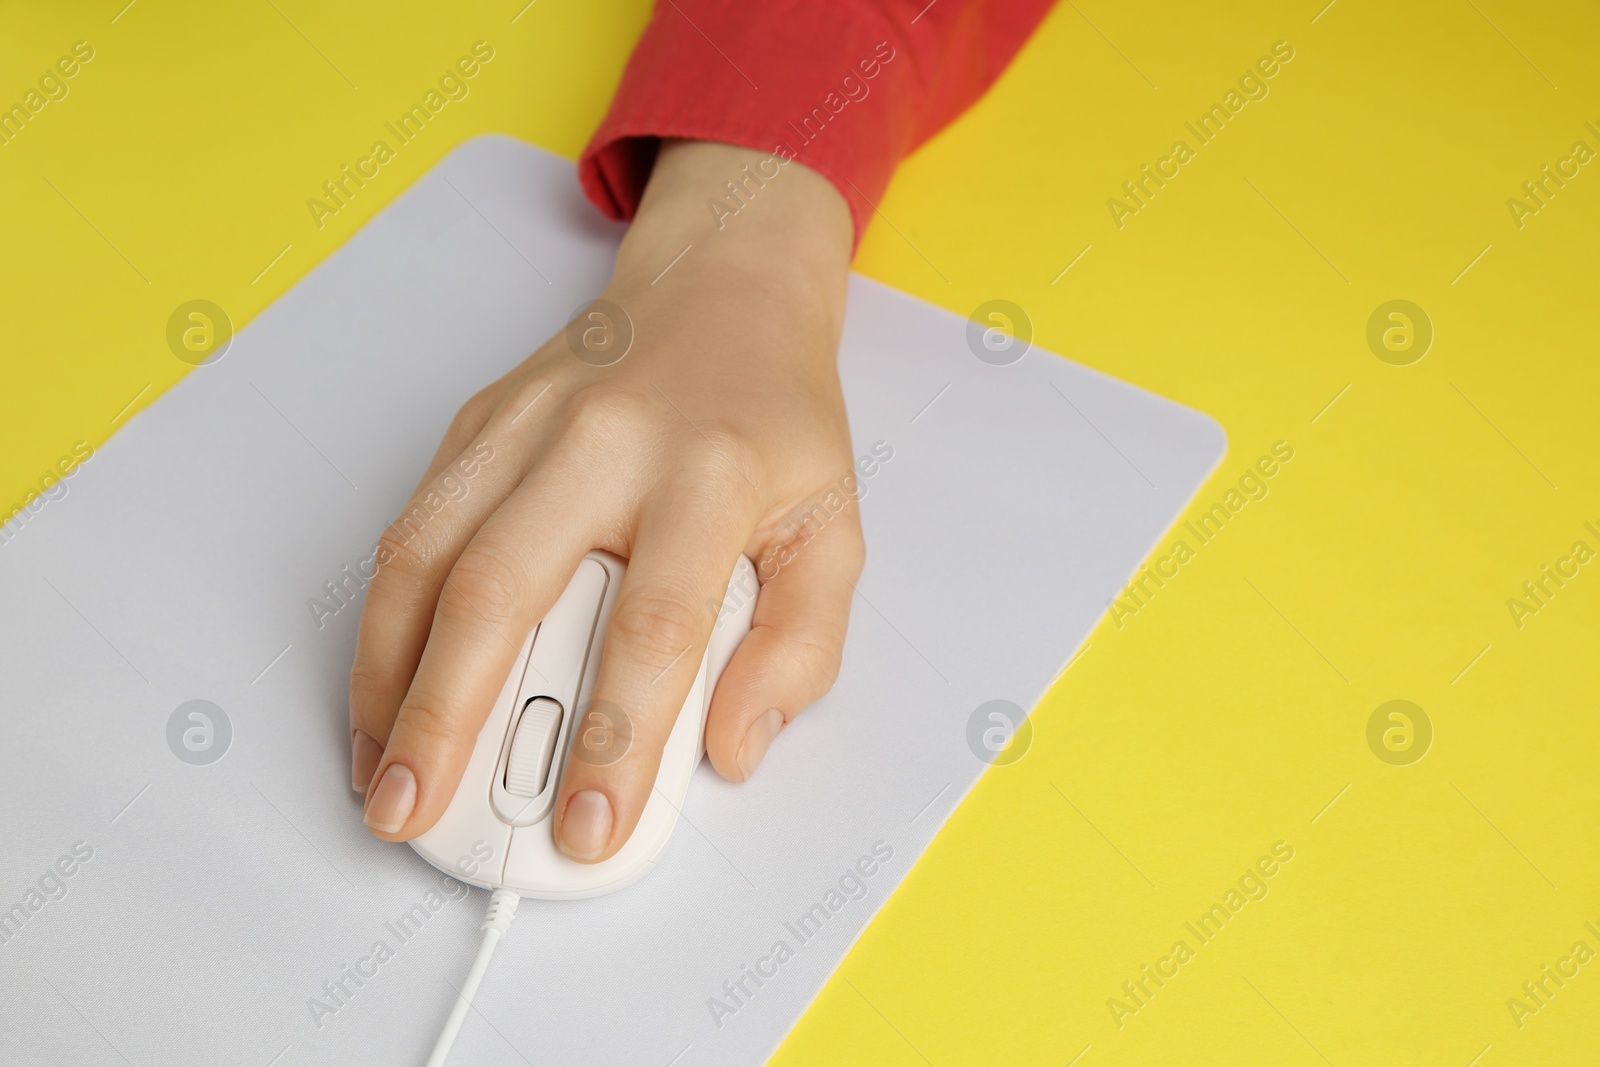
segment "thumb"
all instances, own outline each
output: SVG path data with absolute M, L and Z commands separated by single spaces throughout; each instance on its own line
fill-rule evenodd
M 826 519 L 820 530 L 808 529 L 809 541 L 802 536 L 769 548 L 756 566 L 762 583 L 750 634 L 744 639 L 718 682 L 708 714 L 705 741 L 712 764 L 724 778 L 738 783 L 751 777 L 776 736 L 798 713 L 831 689 L 839 670 L 853 593 L 866 557 L 857 502 L 851 499 L 846 508 Z

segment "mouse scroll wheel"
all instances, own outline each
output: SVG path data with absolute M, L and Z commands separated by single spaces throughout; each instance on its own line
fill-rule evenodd
M 515 731 L 506 765 L 504 785 L 507 792 L 515 796 L 530 798 L 540 796 L 547 783 L 563 713 L 562 705 L 547 696 L 531 699 L 525 706 Z

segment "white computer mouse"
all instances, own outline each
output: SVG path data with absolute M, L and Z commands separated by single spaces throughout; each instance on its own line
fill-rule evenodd
M 556 848 L 553 837 L 554 803 L 568 760 L 578 757 L 601 763 L 626 757 L 626 731 L 614 731 L 615 709 L 590 705 L 610 616 L 627 564 L 607 552 L 590 551 L 549 613 L 525 638 L 514 666 L 479 735 L 465 773 L 447 810 L 432 828 L 409 843 L 427 862 L 463 881 L 489 890 L 506 889 L 528 898 L 573 899 L 610 893 L 637 880 L 650 870 L 668 843 L 693 774 L 704 753 L 704 723 L 715 684 L 751 625 L 758 588 L 754 566 L 742 555 L 738 560 L 699 671 L 666 743 L 653 792 L 629 840 L 609 859 L 589 865 L 571 860 Z M 586 737 L 590 747 L 573 756 Z

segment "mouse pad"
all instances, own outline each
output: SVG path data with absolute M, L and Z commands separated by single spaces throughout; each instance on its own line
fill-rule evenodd
M 442 876 L 408 849 L 370 838 L 348 785 L 347 680 L 362 598 L 347 576 L 368 560 L 460 403 L 552 335 L 605 283 L 620 232 L 581 201 L 571 163 L 508 137 L 481 137 L 460 147 L 149 410 L 133 419 L 0 546 L 0 656 L 8 743 L 0 748 L 0 982 L 13 1024 L 0 1033 L 3 1062 L 303 1065 L 422 1062 L 471 960 L 487 895 Z M 615 895 L 577 902 L 525 902 L 462 1031 L 452 1063 L 747 1064 L 768 1057 L 991 759 L 1009 721 L 1044 691 L 1223 454 L 1224 435 L 1210 418 L 855 276 L 840 354 L 870 555 L 854 604 L 842 673 L 833 692 L 793 722 L 750 783 L 734 787 L 701 765 L 663 862 L 643 881 Z M 1024 729 L 1000 760 L 1026 749 Z

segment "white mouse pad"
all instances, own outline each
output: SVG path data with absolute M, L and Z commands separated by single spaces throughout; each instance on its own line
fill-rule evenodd
M 347 680 L 362 597 L 329 593 L 370 556 L 460 403 L 555 332 L 605 284 L 619 233 L 580 199 L 571 163 L 509 138 L 483 137 L 459 148 L 239 334 L 221 360 L 196 370 L 83 465 L 57 497 L 0 534 L 0 1002 L 0 1063 L 328 1066 L 422 1063 L 470 961 L 487 895 L 445 879 L 405 847 L 370 838 L 348 783 Z M 840 351 L 855 451 L 870 460 L 862 512 L 870 551 L 837 688 L 784 732 L 751 784 L 730 786 L 702 764 L 663 862 L 638 885 L 598 900 L 525 902 L 464 1027 L 452 1062 L 463 1064 L 751 1064 L 769 1056 L 979 774 L 991 700 L 1031 707 L 1219 459 L 1224 436 L 1209 418 L 1037 349 L 1007 366 L 977 358 L 968 321 L 857 276 Z

